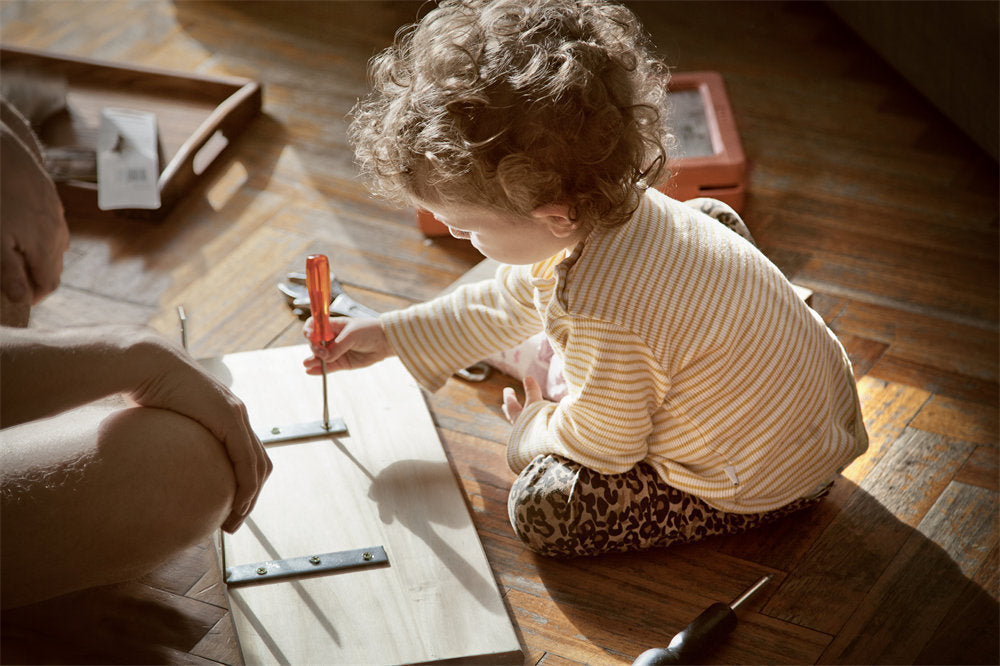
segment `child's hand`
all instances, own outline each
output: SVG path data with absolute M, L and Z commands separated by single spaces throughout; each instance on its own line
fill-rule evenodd
M 322 373 L 321 359 L 325 361 L 327 371 L 362 368 L 373 364 L 394 354 L 378 319 L 372 318 L 359 318 L 333 317 L 330 322 L 335 338 L 325 346 L 311 345 L 314 356 L 303 362 L 308 374 L 314 375 Z M 310 337 L 314 321 L 310 317 L 304 325 L 303 332 L 306 338 Z
M 514 389 L 510 387 L 503 388 L 503 397 L 502 410 L 508 421 L 512 424 L 516 422 L 523 410 L 533 403 L 542 400 L 542 395 L 540 387 L 534 378 L 530 376 L 526 376 L 523 382 L 525 393 L 525 404 L 521 404 Z

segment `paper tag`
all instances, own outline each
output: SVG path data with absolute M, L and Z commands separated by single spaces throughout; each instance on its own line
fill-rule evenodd
M 97 147 L 98 207 L 102 210 L 130 208 L 145 209 L 158 209 L 160 205 L 158 184 L 159 172 L 156 116 L 152 113 L 118 108 L 106 108 L 102 110 Z

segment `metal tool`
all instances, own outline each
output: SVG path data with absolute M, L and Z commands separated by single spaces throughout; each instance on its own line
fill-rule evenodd
M 310 311 L 315 307 L 315 322 L 312 337 L 313 343 L 324 344 L 334 338 L 329 322 L 329 313 L 330 275 L 327 258 L 322 255 L 313 255 L 307 258 L 307 273 L 314 274 L 311 284 L 305 273 L 298 274 L 301 286 L 297 288 L 302 292 L 296 296 L 306 299 L 302 303 L 310 305 Z M 329 411 L 327 376 L 324 361 L 322 374 L 323 416 L 322 420 L 278 425 L 263 428 L 256 433 L 262 443 L 266 445 L 347 432 L 346 424 L 342 418 L 338 417 L 331 418 Z M 309 302 L 310 290 L 315 292 L 315 306 Z
M 334 337 L 332 328 L 329 321 L 330 291 L 331 282 L 328 259 L 324 254 L 308 255 L 306 266 L 307 287 L 313 324 L 312 332 L 310 338 L 314 345 L 326 346 Z M 322 372 L 323 412 L 323 427 L 329 431 L 330 426 L 327 383 L 327 376 L 325 360 L 321 359 Z
M 345 293 L 341 284 L 333 273 L 329 273 L 330 291 L 329 314 L 351 317 L 379 317 L 378 312 L 358 302 Z M 290 307 L 296 315 L 305 320 L 312 312 L 310 296 L 306 287 L 307 279 L 306 274 L 293 272 L 286 275 L 287 282 L 278 283 L 279 291 L 284 294 Z M 486 362 L 479 362 L 455 372 L 456 376 L 471 382 L 482 382 L 488 378 L 492 369 Z
M 307 276 L 303 273 L 292 272 L 286 275 L 287 282 L 278 283 L 278 288 L 285 296 L 294 313 L 302 319 L 306 318 L 311 315 L 311 303 L 307 289 Z M 378 317 L 378 312 L 357 302 L 345 293 L 341 284 L 334 274 L 329 272 L 330 296 L 329 313 L 336 315 L 355 317 Z
M 178 305 L 177 310 L 180 327 L 181 343 L 184 350 L 188 351 L 187 323 L 187 318 L 186 313 L 182 305 Z
M 684 629 L 674 636 L 667 648 L 657 648 L 646 650 L 634 661 L 632 666 L 653 666 L 665 664 L 680 664 L 691 663 L 706 649 L 719 643 L 737 624 L 735 609 L 756 593 L 771 580 L 772 576 L 768 575 L 762 578 L 753 586 L 728 605 L 721 603 L 712 604 Z

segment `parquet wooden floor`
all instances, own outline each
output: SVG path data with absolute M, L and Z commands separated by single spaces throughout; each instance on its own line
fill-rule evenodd
M 713 70 L 723 73 L 751 168 L 744 217 L 765 253 L 796 282 L 814 290 L 814 306 L 842 338 L 854 361 L 871 441 L 871 450 L 848 469 L 822 507 L 751 534 L 641 554 L 561 561 L 536 557 L 519 544 L 506 521 L 505 496 L 512 478 L 504 462 L 505 423 L 499 409 L 503 376 L 473 386 L 454 379 L 428 401 L 530 664 L 627 664 L 646 648 L 660 646 L 712 601 L 729 601 L 767 572 L 776 578 L 740 612 L 740 626 L 705 661 L 726 664 L 998 663 L 998 227 L 997 166 L 822 5 L 814 3 L 642 3 L 634 5 L 665 57 L 680 71 Z M 72 238 L 62 286 L 33 312 L 33 327 L 116 321 L 143 322 L 177 337 L 176 306 L 186 307 L 192 353 L 201 357 L 300 342 L 299 325 L 274 286 L 287 271 L 301 269 L 308 252 L 325 252 L 350 294 L 379 310 L 428 299 L 478 262 L 474 249 L 452 238 L 424 238 L 409 211 L 393 210 L 369 198 L 358 183 L 344 136 L 346 113 L 365 89 L 365 61 L 421 8 L 413 2 L 190 2 L 162 0 L 1 0 L 0 35 L 5 44 L 193 72 L 251 77 L 264 85 L 264 112 L 163 223 L 70 215 Z M 241 663 L 210 545 L 205 543 L 139 581 L 76 594 L 4 614 L 2 658 L 5 663 Z

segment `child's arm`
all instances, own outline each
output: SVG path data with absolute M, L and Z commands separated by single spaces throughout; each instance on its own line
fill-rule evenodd
M 425 303 L 385 314 L 380 317 L 387 338 L 408 370 L 426 390 L 433 392 L 440 388 L 453 372 L 488 357 L 496 352 L 509 349 L 542 330 L 543 324 L 532 300 L 532 288 L 526 267 L 504 266 L 498 270 L 496 279 L 465 285 L 454 291 Z
M 530 278 L 517 270 L 525 267 L 502 266 L 497 279 L 468 284 L 430 301 L 399 310 L 384 313 L 376 319 L 330 318 L 336 339 L 325 347 L 311 346 L 314 356 L 304 361 L 307 374 L 321 374 L 324 360 L 328 371 L 366 367 L 390 356 L 398 355 L 408 370 L 426 390 L 433 391 L 440 387 L 452 373 L 499 351 L 513 347 L 542 329 L 542 324 L 532 301 Z M 303 332 L 307 340 L 312 332 L 312 319 L 306 322 Z

